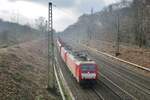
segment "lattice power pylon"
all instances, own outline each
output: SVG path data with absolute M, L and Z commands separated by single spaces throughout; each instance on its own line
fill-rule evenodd
M 55 87 L 55 83 L 54 68 L 55 64 L 54 55 L 54 42 L 53 27 L 53 15 L 52 8 L 52 4 L 53 3 L 49 2 L 48 13 L 48 89 L 54 89 Z

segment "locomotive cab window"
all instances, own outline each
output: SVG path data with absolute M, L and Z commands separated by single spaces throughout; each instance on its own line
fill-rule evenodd
M 84 71 L 95 71 L 95 65 L 81 65 L 81 70 Z

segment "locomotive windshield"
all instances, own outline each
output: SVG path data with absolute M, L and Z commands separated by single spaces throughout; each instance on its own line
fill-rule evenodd
M 81 68 L 82 71 L 95 71 L 95 65 L 84 64 L 86 65 L 82 65 Z

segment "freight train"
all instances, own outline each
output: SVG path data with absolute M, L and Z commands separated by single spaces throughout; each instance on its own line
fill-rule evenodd
M 59 39 L 57 39 L 57 45 L 59 53 L 62 59 L 69 69 L 73 76 L 79 84 L 92 83 L 92 84 L 94 83 L 95 84 L 98 77 L 98 66 L 95 62 L 95 61 L 89 59 L 85 53 L 83 52 L 74 52 Z

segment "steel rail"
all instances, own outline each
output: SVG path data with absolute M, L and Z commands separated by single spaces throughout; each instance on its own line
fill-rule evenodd
M 58 86 L 59 89 L 63 100 L 66 100 L 66 98 L 63 91 L 61 86 L 60 83 L 56 69 L 56 66 L 54 66 L 54 72 Z
M 135 100 L 139 100 L 137 98 L 132 95 L 131 94 L 120 87 L 115 83 L 109 79 L 104 75 L 101 73 L 98 74 L 101 75 L 103 77 L 116 87 L 118 88 L 123 92 L 128 95 Z
M 98 53 L 106 56 L 120 61 L 125 63 L 136 67 L 146 71 L 150 72 L 150 68 L 148 68 L 135 64 L 124 60 L 113 56 L 107 53 L 102 52 L 94 48 L 81 44 L 80 45 L 92 50 L 93 51 L 98 52 Z

